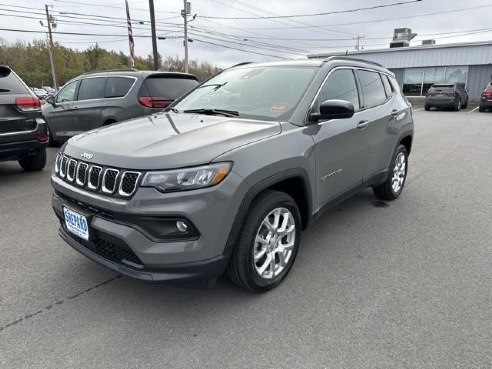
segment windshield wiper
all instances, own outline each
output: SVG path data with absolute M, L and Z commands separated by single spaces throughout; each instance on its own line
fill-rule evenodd
M 228 83 L 226 82 L 225 82 L 221 84 L 215 83 L 217 84 L 206 84 L 198 87 L 198 89 L 208 87 L 212 87 L 216 86 L 215 87 L 213 90 L 214 92 L 218 90 L 220 88 L 226 85 Z
M 202 108 L 200 109 L 196 109 L 184 110 L 183 113 L 193 113 L 209 115 L 221 115 L 229 117 L 237 117 L 239 116 L 239 112 L 230 110 L 220 109 L 206 108 Z

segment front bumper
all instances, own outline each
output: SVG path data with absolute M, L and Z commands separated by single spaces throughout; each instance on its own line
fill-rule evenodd
M 230 252 L 225 248 L 232 224 L 243 196 L 238 194 L 244 186 L 240 177 L 231 172 L 227 179 L 219 185 L 212 188 L 187 192 L 163 194 L 151 188 L 140 188 L 132 198 L 125 200 L 91 193 L 67 183 L 53 174 L 52 181 L 55 192 L 53 196 L 53 208 L 60 221 L 60 235 L 71 246 L 89 258 L 120 273 L 139 279 L 150 281 L 166 281 L 214 278 L 224 273 Z M 148 218 L 159 219 L 186 219 L 196 230 L 197 235 L 188 239 L 156 239 L 140 221 Z M 82 240 L 68 231 L 64 224 L 63 206 L 86 216 L 89 226 L 89 241 Z

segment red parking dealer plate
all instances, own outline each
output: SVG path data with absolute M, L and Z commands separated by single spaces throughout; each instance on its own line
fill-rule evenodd
M 89 232 L 88 223 L 86 217 L 68 208 L 64 207 L 63 209 L 64 211 L 65 223 L 68 230 L 75 235 L 85 240 L 89 240 Z

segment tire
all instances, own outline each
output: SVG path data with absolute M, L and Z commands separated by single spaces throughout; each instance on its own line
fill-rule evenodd
M 278 286 L 288 274 L 295 260 L 298 250 L 300 241 L 301 219 L 297 205 L 293 198 L 282 192 L 270 190 L 266 190 L 253 201 L 242 227 L 228 265 L 227 272 L 230 279 L 239 286 L 253 292 L 263 292 Z M 284 227 L 288 229 L 294 226 L 293 230 L 283 235 L 282 223 L 287 219 L 288 224 Z M 283 251 L 279 250 L 283 243 L 287 243 L 289 248 Z M 278 213 L 280 227 L 275 227 L 275 219 Z M 266 223 L 272 225 L 272 219 L 274 228 L 267 227 Z M 257 242 L 258 237 L 264 242 Z M 281 237 L 276 238 L 279 232 Z M 282 258 L 285 263 L 280 263 Z
M 466 109 L 468 105 L 468 99 L 465 104 L 462 105 L 462 109 Z
M 385 182 L 377 186 L 373 187 L 373 191 L 376 197 L 382 200 L 391 201 L 399 197 L 404 187 L 406 180 L 408 168 L 408 154 L 405 146 L 399 145 L 392 159 L 390 164 L 388 177 Z M 398 180 L 398 185 L 394 184 L 394 180 Z M 401 157 L 403 157 L 403 163 Z
M 481 106 L 479 106 L 479 110 L 478 108 L 479 112 L 485 112 L 486 108 L 485 110 L 485 107 Z
M 424 111 L 430 111 L 431 107 L 429 105 L 425 105 L 424 109 L 426 110 Z
M 48 146 L 51 147 L 55 147 L 59 146 L 59 142 L 53 139 L 52 131 L 51 130 L 48 125 L 48 127 L 47 129 L 49 138 L 48 142 Z
M 454 112 L 455 111 L 459 111 L 461 108 L 461 100 L 458 100 L 457 104 L 453 107 Z
M 35 171 L 39 171 L 43 169 L 45 167 L 46 163 L 46 151 L 47 150 L 43 149 L 32 156 L 28 156 L 20 160 L 19 161 L 20 166 L 22 167 L 24 171 L 30 172 Z

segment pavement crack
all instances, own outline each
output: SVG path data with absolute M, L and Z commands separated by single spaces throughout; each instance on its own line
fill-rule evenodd
M 66 298 L 55 302 L 48 305 L 44 308 L 33 313 L 27 314 L 23 317 L 9 323 L 3 326 L 0 326 L 0 333 L 6 329 L 16 325 L 26 320 L 32 319 L 36 316 L 49 311 L 58 306 L 62 305 L 65 301 L 74 299 L 83 295 L 89 292 L 107 284 L 115 281 L 121 277 L 121 275 L 117 275 L 116 277 L 110 279 L 103 282 L 99 283 L 76 294 L 69 296 Z

